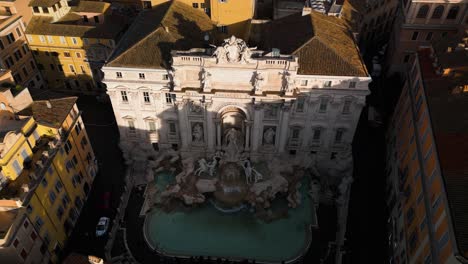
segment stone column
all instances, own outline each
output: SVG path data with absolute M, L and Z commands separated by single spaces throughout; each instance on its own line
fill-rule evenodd
M 205 105 L 206 122 L 207 138 L 207 143 L 208 151 L 212 152 L 213 151 L 215 150 L 216 138 L 216 127 L 214 121 L 214 117 L 217 113 L 213 113 L 208 109 L 211 107 L 212 103 L 210 102 Z
M 252 143 L 251 141 L 252 149 L 251 147 L 252 152 L 256 152 L 258 151 L 258 147 L 261 139 L 262 129 L 262 116 L 261 118 L 262 110 L 262 105 L 260 104 L 256 104 L 253 106 L 254 110 L 253 128 L 252 139 Z
M 245 151 L 249 151 L 250 149 L 250 138 L 251 128 L 250 130 L 251 125 L 251 121 L 247 121 L 245 122 L 246 127 L 245 132 Z
M 280 131 L 279 138 L 280 136 L 279 149 L 279 153 L 280 153 L 284 152 L 286 144 L 287 144 L 288 137 L 289 123 L 289 112 L 291 107 L 290 103 L 285 103 L 282 107 L 282 118 L 280 124 Z
M 181 146 L 181 150 L 186 150 L 188 146 L 188 138 L 187 136 L 189 132 L 190 134 L 190 128 L 187 127 L 187 116 L 185 108 L 187 102 L 188 101 L 185 100 L 181 101 L 175 102 L 178 110 L 178 115 L 179 131 Z
M 216 149 L 219 150 L 220 150 L 222 145 L 221 136 L 221 119 L 216 118 L 214 120 L 216 127 Z

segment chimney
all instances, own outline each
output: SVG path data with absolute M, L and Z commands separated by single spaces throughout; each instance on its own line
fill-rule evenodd
M 47 108 L 49 109 L 53 108 L 52 107 L 50 100 L 47 100 L 46 103 Z

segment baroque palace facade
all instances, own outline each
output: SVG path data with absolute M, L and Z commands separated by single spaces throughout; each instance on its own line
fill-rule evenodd
M 202 12 L 176 1 L 142 13 L 134 22 L 104 68 L 105 80 L 120 130 L 121 142 L 125 152 L 133 148 L 178 149 L 184 154 L 211 154 L 225 146 L 228 140 L 235 139 L 253 159 L 282 154 L 298 155 L 313 152 L 324 158 L 333 156 L 351 142 L 368 90 L 368 85 L 371 80 L 347 27 L 340 19 L 313 12 L 306 14 L 296 14 L 261 25 L 252 25 L 248 39 L 244 40 L 234 37 L 226 39 L 216 39 L 216 25 Z

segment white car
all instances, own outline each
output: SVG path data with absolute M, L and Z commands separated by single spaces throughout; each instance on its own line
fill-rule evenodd
M 110 218 L 106 217 L 101 217 L 96 227 L 96 236 L 99 237 L 105 234 L 106 233 L 109 226 L 110 220 Z

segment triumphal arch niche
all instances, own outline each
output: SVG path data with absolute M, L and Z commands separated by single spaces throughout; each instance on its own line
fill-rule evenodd
M 186 124 L 194 124 L 191 116 L 186 113 L 183 107 L 179 108 L 178 115 L 182 145 L 180 149 L 182 153 L 198 152 L 212 154 L 216 151 L 224 150 L 232 140 L 240 150 L 247 152 L 255 158 L 265 155 L 269 156 L 287 151 L 287 143 L 290 125 L 289 118 L 289 111 L 300 91 L 296 90 L 295 80 L 297 73 L 298 61 L 296 56 L 286 55 L 265 56 L 264 52 L 248 46 L 244 40 L 232 36 L 224 41 L 220 46 L 214 46 L 208 49 L 194 49 L 186 51 L 172 51 L 173 63 L 170 73 L 170 85 L 173 93 L 183 100 L 193 102 L 200 103 L 205 114 L 203 122 L 195 126 L 186 127 Z M 206 133 L 204 150 L 200 144 L 194 144 L 194 139 L 200 139 L 201 131 Z

